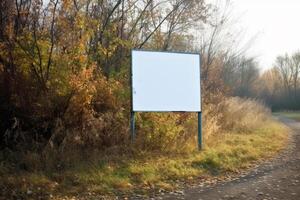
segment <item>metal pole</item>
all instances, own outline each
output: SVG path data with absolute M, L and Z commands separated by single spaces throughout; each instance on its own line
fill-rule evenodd
M 134 142 L 135 138 L 135 112 L 133 111 L 131 111 L 130 121 L 131 133 L 131 141 Z
M 201 150 L 203 149 L 203 145 L 202 130 L 202 112 L 198 112 L 198 149 Z
M 132 49 L 131 52 L 131 59 L 130 76 L 130 86 L 131 94 L 130 92 L 131 96 L 131 105 L 130 120 L 130 124 L 131 138 L 131 142 L 133 143 L 135 139 L 135 113 L 133 107 L 133 80 L 132 75 L 133 77 L 132 66 Z

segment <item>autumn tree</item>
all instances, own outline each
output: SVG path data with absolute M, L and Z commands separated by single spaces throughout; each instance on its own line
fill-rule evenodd
M 209 7 L 204 0 L 174 0 L 170 1 L 156 0 L 137 1 L 133 0 L 106 0 L 102 1 L 90 0 L 52 0 L 48 1 L 36 0 L 3 0 L 0 4 L 0 82 L 0 113 L 1 123 L 0 128 L 1 146 L 8 146 L 13 147 L 19 142 L 43 144 L 50 141 L 60 146 L 71 138 L 90 138 L 83 134 L 87 132 L 96 133 L 100 145 L 113 145 L 112 141 L 124 141 L 126 136 L 129 105 L 129 83 L 130 51 L 133 47 L 140 49 L 147 48 L 165 50 L 179 50 L 186 51 L 190 49 L 188 43 L 193 39 L 192 28 L 195 23 L 205 23 L 208 16 Z M 100 135 L 93 130 L 100 130 Z
M 258 96 L 266 101 L 274 110 L 289 109 L 300 109 L 299 99 L 300 100 L 299 92 L 300 88 L 299 71 L 300 73 L 299 60 L 299 51 L 291 55 L 286 54 L 282 56 L 278 56 L 275 61 L 274 67 L 267 71 L 263 73 L 259 80 L 259 84 L 261 85 L 257 88 Z

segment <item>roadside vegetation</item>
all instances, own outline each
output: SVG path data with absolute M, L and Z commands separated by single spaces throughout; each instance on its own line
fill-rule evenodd
M 200 152 L 196 149 L 196 132 L 191 133 L 191 139 L 181 144 L 186 149 L 174 150 L 179 145 L 174 145 L 171 151 L 151 151 L 141 148 L 139 142 L 131 146 L 121 146 L 101 152 L 97 151 L 79 152 L 75 149 L 71 152 L 49 156 L 31 152 L 25 152 L 20 155 L 10 151 L 2 151 L 0 172 L 1 180 L 0 188 L 3 195 L 8 198 L 19 197 L 27 198 L 50 197 L 58 198 L 63 197 L 78 197 L 88 196 L 93 197 L 100 195 L 109 198 L 117 195 L 125 197 L 134 193 L 147 196 L 152 195 L 163 189 L 169 191 L 177 189 L 182 182 L 191 183 L 206 178 L 232 173 L 237 173 L 248 168 L 259 160 L 270 158 L 284 148 L 287 138 L 288 129 L 284 126 L 271 118 L 271 113 L 265 106 L 256 101 L 237 98 L 231 98 L 226 101 L 226 109 L 223 114 L 228 119 L 219 133 L 215 133 L 205 139 L 205 149 Z M 206 127 L 204 131 L 208 132 L 218 127 Z M 165 141 L 169 142 L 165 136 L 160 138 Z
M 177 187 L 177 181 L 191 181 L 200 177 L 220 175 L 229 172 L 236 172 L 261 159 L 269 158 L 282 149 L 286 140 L 287 129 L 271 118 L 270 104 L 265 105 L 257 99 L 257 91 L 263 92 L 257 84 L 260 78 L 255 59 L 244 57 L 244 48 L 237 46 L 238 38 L 230 29 L 229 3 L 214 5 L 202 0 L 176 0 L 172 1 L 154 0 L 141 1 L 107 0 L 102 1 L 86 0 L 27 0 L 21 1 L 1 0 L 0 6 L 0 199 L 36 199 L 40 197 L 50 197 L 57 198 L 79 194 L 85 196 L 90 194 L 111 196 L 131 193 L 135 191 L 148 194 L 161 188 L 170 189 Z M 139 113 L 136 117 L 137 141 L 132 145 L 129 138 L 130 94 L 130 49 L 146 49 L 168 51 L 199 52 L 201 56 L 201 84 L 205 151 L 198 152 L 196 145 L 197 122 L 195 114 L 185 113 Z

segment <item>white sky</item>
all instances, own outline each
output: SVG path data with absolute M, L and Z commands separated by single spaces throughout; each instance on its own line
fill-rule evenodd
M 256 37 L 256 39 L 248 53 L 252 56 L 256 56 L 261 68 L 264 69 L 271 68 L 277 56 L 287 53 L 292 53 L 300 49 L 300 0 L 231 0 L 232 3 L 233 15 L 238 18 L 238 25 L 243 27 L 245 34 L 244 38 L 249 40 L 254 37 Z

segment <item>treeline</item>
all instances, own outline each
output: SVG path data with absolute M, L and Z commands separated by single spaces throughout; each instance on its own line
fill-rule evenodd
M 2 149 L 24 149 L 42 152 L 61 152 L 78 150 L 82 152 L 92 149 L 106 150 L 105 149 L 129 144 L 130 89 L 129 85 L 130 49 L 143 49 L 199 52 L 201 56 L 201 73 L 205 138 L 215 134 L 219 134 L 233 127 L 228 125 L 229 110 L 226 106 L 226 100 L 228 96 L 256 97 L 267 92 L 258 93 L 257 87 L 269 89 L 258 84 L 259 73 L 254 59 L 244 57 L 241 51 L 233 49 L 235 36 L 226 34 L 226 27 L 230 22 L 227 11 L 229 5 L 212 5 L 203 0 L 147 0 L 143 1 L 129 0 L 52 0 L 48 1 L 36 0 L 1 0 L 0 6 L 0 145 Z M 180 113 L 168 113 L 162 114 L 142 113 L 137 115 L 137 127 L 138 137 L 136 142 L 140 149 L 153 150 L 179 151 L 195 144 L 196 120 L 194 114 Z M 292 83 L 288 82 L 289 94 L 295 97 Z M 274 97 L 264 96 L 267 102 L 271 104 Z M 261 82 L 267 79 L 259 78 Z M 222 44 L 226 39 L 226 45 Z
M 300 72 L 300 52 L 296 52 L 291 55 L 278 56 L 274 64 L 274 67 L 267 71 L 261 76 L 260 83 L 262 85 L 261 90 L 258 95 L 267 102 L 267 104 L 271 106 L 273 110 L 300 110 L 300 76 L 299 78 Z
M 233 95 L 243 97 L 260 99 L 270 107 L 273 111 L 286 110 L 299 110 L 300 108 L 300 67 L 300 53 L 296 52 L 291 55 L 278 56 L 274 62 L 273 67 L 265 72 L 261 73 L 257 63 L 254 58 L 247 58 L 243 57 L 233 58 L 229 58 L 224 67 L 223 78 L 226 85 L 230 87 Z

